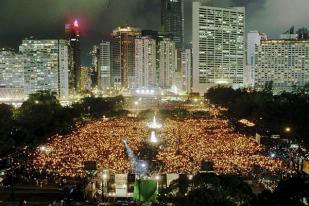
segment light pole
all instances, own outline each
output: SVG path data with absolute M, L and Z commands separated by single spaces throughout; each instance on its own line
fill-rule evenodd
M 101 192 L 101 197 L 103 203 L 104 201 L 104 184 L 107 179 L 107 177 L 108 177 L 106 173 L 103 173 L 102 177 Z
M 157 175 L 155 177 L 157 185 L 157 194 L 159 194 L 159 183 L 160 177 L 161 176 Z

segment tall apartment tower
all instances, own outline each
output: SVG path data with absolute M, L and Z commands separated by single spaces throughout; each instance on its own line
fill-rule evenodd
M 23 99 L 24 95 L 24 59 L 23 55 L 15 53 L 13 50 L 3 49 L 1 50 L 0 51 L 0 101 L 2 101 L 2 99 L 9 99 L 7 100 L 16 99 Z
M 141 34 L 140 28 L 132 27 L 126 25 L 126 26 L 119 27 L 114 30 L 112 34 L 111 48 L 112 66 L 112 83 L 115 88 L 122 88 L 126 89 L 134 87 L 135 79 L 135 39 L 139 37 Z
M 170 33 L 173 35 L 173 39 L 175 43 L 176 48 L 180 49 L 184 47 L 184 1 L 182 0 L 161 0 L 161 23 L 162 31 L 165 32 Z
M 65 39 L 69 41 L 69 46 L 70 44 L 69 51 L 69 79 L 70 89 L 73 93 L 75 92 L 79 92 L 80 90 L 80 85 L 81 67 L 81 63 L 80 42 L 80 28 L 79 23 L 76 19 L 73 23 L 65 24 Z
M 182 73 L 182 91 L 184 91 L 188 93 L 191 93 L 192 81 L 192 49 L 186 49 L 182 51 L 181 55 Z
M 30 39 L 28 40 L 23 40 L 22 44 L 20 45 L 19 50 L 24 56 L 24 87 L 26 95 L 42 90 L 48 90 L 53 92 L 57 92 L 61 98 L 67 98 L 69 94 L 68 71 L 69 62 L 68 49 L 68 40 L 36 40 Z
M 309 40 L 281 39 L 279 40 L 267 40 L 261 41 L 260 45 L 256 47 L 255 56 L 256 54 L 255 79 L 255 88 L 258 90 L 263 90 L 268 83 L 272 83 L 273 88 L 273 93 L 277 94 L 284 91 L 289 92 L 293 91 L 293 87 L 301 87 L 309 82 Z
M 98 86 L 99 64 L 99 46 L 95 45 L 94 45 L 89 53 L 91 57 L 91 65 L 89 73 L 91 81 L 91 87 L 94 88 Z
M 135 40 L 135 59 L 136 79 L 136 83 L 135 87 L 138 88 L 149 88 L 157 86 L 156 75 L 156 40 L 148 36 L 144 36 Z
M 102 41 L 100 44 L 99 48 L 98 73 L 98 81 L 99 89 L 104 90 L 110 89 L 111 87 L 111 46 L 110 42 L 106 41 Z
M 249 86 L 254 86 L 254 79 L 255 73 L 254 75 L 255 69 L 256 60 L 255 57 L 255 50 L 257 46 L 259 46 L 262 40 L 267 40 L 267 36 L 265 33 L 261 33 L 257 31 L 250 31 L 247 35 L 247 64 L 246 68 L 244 72 L 244 85 Z
M 204 6 L 199 2 L 193 2 L 193 32 L 192 36 L 193 40 L 193 92 L 205 93 L 210 87 L 220 84 L 226 84 L 235 87 L 243 86 L 243 72 L 245 64 L 245 8 L 221 8 Z
M 177 67 L 177 51 L 175 47 L 175 42 L 168 38 L 163 37 L 163 38 L 159 40 L 158 45 L 158 51 L 157 49 L 158 55 L 158 72 L 159 76 L 158 80 L 160 88 L 169 89 L 175 84 L 175 74 Z

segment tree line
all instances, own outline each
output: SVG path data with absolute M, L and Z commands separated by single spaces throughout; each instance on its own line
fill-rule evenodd
M 309 146 L 309 93 L 307 89 L 295 90 L 295 92 L 289 93 L 284 92 L 278 95 L 273 95 L 270 89 L 267 88 L 263 91 L 249 91 L 242 89 L 235 90 L 228 87 L 222 87 L 217 87 L 211 88 L 205 96 L 211 103 L 225 107 L 229 110 L 224 113 L 230 117 L 230 118 L 239 119 L 245 118 L 255 123 L 257 131 L 265 135 L 276 134 L 289 138 L 291 138 L 308 146 Z
M 153 206 L 168 205 L 171 203 L 176 206 L 225 206 L 237 206 L 235 205 L 248 206 L 303 206 L 307 205 L 309 194 L 309 181 L 308 176 L 300 175 L 281 181 L 274 191 L 266 189 L 262 192 L 253 192 L 250 185 L 241 177 L 233 175 L 219 175 L 212 173 L 199 173 L 189 179 L 187 175 L 180 175 L 178 179 L 171 182 L 170 186 L 166 188 L 162 188 L 157 202 L 152 204 Z
M 99 97 L 85 97 L 80 101 L 69 106 L 62 106 L 56 96 L 56 94 L 46 91 L 41 91 L 30 95 L 28 99 L 22 104 L 20 108 L 15 108 L 9 105 L 4 104 L 0 104 L 0 154 L 4 154 L 11 151 L 16 148 L 27 146 L 36 146 L 39 144 L 46 142 L 47 138 L 52 135 L 58 133 L 67 133 L 73 129 L 76 121 L 82 121 L 88 118 L 99 118 L 104 115 L 107 117 L 127 115 L 127 111 L 123 110 L 125 99 L 121 96 L 105 98 Z

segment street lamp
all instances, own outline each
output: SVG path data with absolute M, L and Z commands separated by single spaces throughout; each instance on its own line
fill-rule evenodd
M 155 177 L 157 185 L 157 192 L 159 195 L 159 183 L 160 177 L 161 176 L 157 175 Z
M 285 132 L 291 132 L 291 128 L 290 127 L 286 127 L 285 130 Z
M 102 203 L 104 200 L 104 184 L 106 181 L 108 177 L 106 173 L 103 173 L 102 178 L 101 191 L 101 195 Z

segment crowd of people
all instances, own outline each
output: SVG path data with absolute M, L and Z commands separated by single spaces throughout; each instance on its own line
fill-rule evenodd
M 253 168 L 259 167 L 266 171 L 273 172 L 284 170 L 283 162 L 279 159 L 272 158 L 265 154 L 261 145 L 257 144 L 253 139 L 247 136 L 234 132 L 231 128 L 227 120 L 216 118 L 209 119 L 189 119 L 167 120 L 161 135 L 167 142 L 165 149 L 160 152 L 158 156 L 159 160 L 163 161 L 166 172 L 184 172 L 191 173 L 195 171 L 200 171 L 201 161 L 208 161 L 213 162 L 215 171 L 219 173 L 239 173 L 244 175 L 252 172 Z
M 206 161 L 213 162 L 214 170 L 218 173 L 227 173 L 248 174 L 255 168 L 260 168 L 264 171 L 271 172 L 283 171 L 286 167 L 280 159 L 270 157 L 267 153 L 263 151 L 263 147 L 247 136 L 237 133 L 231 128 L 227 120 L 214 117 L 207 119 L 166 119 L 161 130 L 158 135 L 163 143 L 155 159 L 162 163 L 161 173 L 193 173 L 199 171 L 202 161 Z M 109 169 L 116 171 L 118 173 L 132 172 L 132 165 L 127 156 L 123 140 L 127 140 L 128 144 L 136 154 L 143 142 L 149 138 L 149 130 L 147 127 L 147 122 L 139 120 L 135 118 L 119 118 L 121 119 L 99 120 L 93 121 L 79 127 L 72 133 L 65 136 L 57 135 L 51 138 L 48 144 L 40 147 L 31 155 L 32 165 L 39 170 L 45 170 L 63 176 L 82 176 L 85 174 L 84 165 L 84 161 L 96 161 L 98 168 Z
M 84 165 L 85 161 L 95 161 L 97 164 L 97 168 L 111 169 L 120 173 L 125 172 L 129 172 L 131 168 L 131 164 L 126 153 L 123 141 L 126 139 L 133 151 L 137 151 L 142 141 L 147 135 L 148 130 L 143 123 L 131 118 L 126 118 L 124 119 L 118 119 L 95 121 L 88 123 L 84 126 L 79 127 L 72 133 L 66 136 L 57 135 L 51 138 L 49 144 L 44 146 L 39 147 L 37 151 L 33 155 L 33 165 L 38 169 L 45 169 L 51 172 L 55 172 L 63 176 L 81 176 L 85 174 Z

